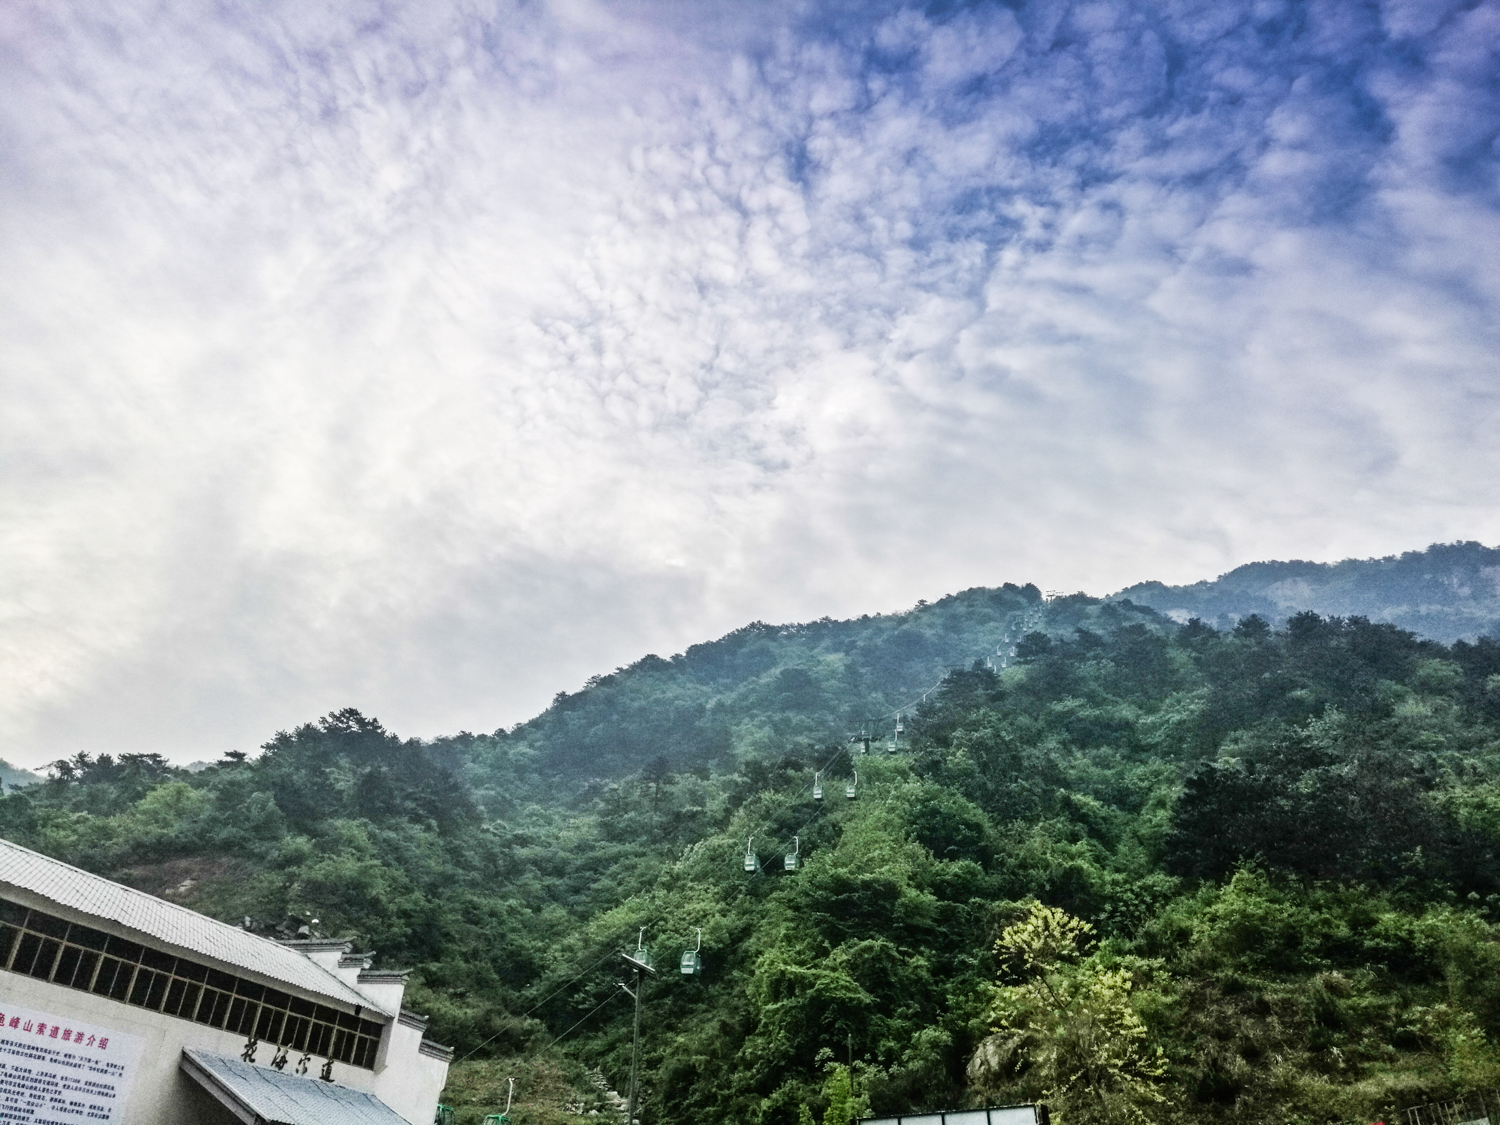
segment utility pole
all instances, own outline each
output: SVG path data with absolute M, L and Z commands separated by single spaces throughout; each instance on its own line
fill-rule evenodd
M 642 1001 L 646 974 L 656 976 L 650 961 L 650 956 L 643 944 L 644 927 L 642 928 L 638 940 L 637 951 L 621 953 L 622 959 L 634 970 L 634 991 L 623 983 L 618 984 L 635 1001 L 632 1056 L 626 1125 L 637 1125 L 636 1115 L 638 1100 L 639 1078 L 639 1051 Z
M 643 973 L 638 969 L 635 974 L 633 1046 L 627 1118 L 627 1125 L 637 1125 L 637 1112 L 639 1081 L 639 1051 L 643 981 Z

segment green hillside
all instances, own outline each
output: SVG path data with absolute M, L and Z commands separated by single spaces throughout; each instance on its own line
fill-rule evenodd
M 410 741 L 348 708 L 192 773 L 147 754 L 59 761 L 41 786 L 0 799 L 0 834 L 265 933 L 290 933 L 308 918 L 415 972 L 408 1000 L 459 1053 L 448 1095 L 466 1124 L 500 1108 L 506 1076 L 519 1076 L 517 1125 L 622 1117 L 609 1094 L 628 1080 L 630 1024 L 618 954 L 643 936 L 662 969 L 645 1002 L 643 1121 L 663 1124 L 846 1125 L 853 1114 L 1045 1099 L 1062 1125 L 1132 1122 L 1324 1125 L 1387 1119 L 1406 1107 L 1500 1084 L 1500 642 L 1441 642 L 1356 616 L 1178 624 L 1131 600 L 1043 599 L 1033 587 L 969 591 L 901 614 L 783 627 L 753 625 L 669 659 L 650 657 L 594 681 L 513 730 Z M 705 973 L 687 979 L 674 966 L 701 928 Z M 905 730 L 890 752 L 897 710 Z
M 1325 564 L 1301 561 L 1252 563 L 1237 568 L 1214 580 L 1174 587 L 1152 582 L 1130 587 L 1118 594 L 1183 620 L 1193 615 L 1222 627 L 1231 627 L 1237 618 L 1254 613 L 1278 622 L 1302 610 L 1341 616 L 1355 615 L 1395 624 L 1427 637 L 1448 642 L 1500 634 L 1500 550 L 1472 542 L 1436 545 L 1397 556 Z
M 579 693 L 559 693 L 546 712 L 504 735 L 508 753 L 528 755 L 538 771 L 554 779 L 623 776 L 661 755 L 670 763 L 723 766 L 745 758 L 762 758 L 804 746 L 840 742 L 863 731 L 883 740 L 893 735 L 895 710 L 919 701 L 951 668 L 1005 656 L 1026 630 L 1044 621 L 1043 597 L 1037 587 L 1007 585 L 994 589 L 972 589 L 904 613 L 786 625 L 752 623 L 715 641 L 695 645 L 667 660 L 652 654 L 611 674 L 593 677 Z M 1071 618 L 1065 604 L 1051 610 L 1051 619 L 1061 628 Z M 1124 608 L 1118 611 L 1131 619 L 1156 620 L 1155 613 Z
M 1044 603 L 1036 585 L 975 588 L 902 613 L 784 625 L 755 623 L 666 659 L 651 654 L 613 673 L 594 677 L 578 693 L 559 693 L 545 713 L 507 733 L 508 754 L 526 756 L 542 774 L 567 781 L 629 774 L 661 756 L 672 762 L 721 763 L 782 753 L 863 733 L 889 739 L 895 710 L 920 700 L 948 669 L 981 660 L 1001 666 L 1023 632 L 1036 628 L 1066 638 L 1095 599 L 1074 595 Z M 1137 621 L 1158 629 L 1157 611 L 1180 624 L 1195 616 L 1225 630 L 1250 613 L 1278 623 L 1302 611 L 1396 624 L 1426 638 L 1448 641 L 1500 634 L 1500 550 L 1469 543 L 1437 546 L 1391 558 L 1324 564 L 1297 562 L 1249 563 L 1212 582 L 1177 588 L 1149 582 L 1109 596 L 1111 628 Z

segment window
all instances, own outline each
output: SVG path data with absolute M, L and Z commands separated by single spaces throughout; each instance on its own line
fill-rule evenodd
M 0 899 L 0 968 L 260 1040 L 294 1052 L 330 1058 L 365 1069 L 373 1069 L 384 1024 L 314 1003 L 224 972 Z

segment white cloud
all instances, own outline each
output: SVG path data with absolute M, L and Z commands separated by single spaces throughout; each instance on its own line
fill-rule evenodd
M 1249 8 L 1081 6 L 1068 13 L 977 9 L 942 20 L 894 9 L 817 28 L 775 4 L 717 23 L 703 5 L 269 5 L 231 25 L 221 9 L 13 5 L 5 23 L 1 160 L 0 414 L 0 678 L 0 755 L 31 764 L 80 748 L 213 754 L 340 705 L 356 704 L 405 733 L 482 729 L 526 717 L 557 691 L 650 650 L 669 651 L 744 622 L 891 609 L 959 587 L 1015 580 L 1100 591 L 1145 578 L 1192 581 L 1253 557 L 1341 557 L 1500 533 L 1493 507 L 1498 222 L 1478 49 L 1493 3 L 1435 22 L 1392 5 L 1382 26 L 1422 42 L 1431 70 L 1404 70 L 1328 7 L 1273 47 Z

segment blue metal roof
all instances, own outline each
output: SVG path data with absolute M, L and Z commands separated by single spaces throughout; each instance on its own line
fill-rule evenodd
M 300 1076 L 188 1048 L 184 1050 L 180 1068 L 247 1125 L 408 1125 L 407 1121 L 372 1094 L 330 1082 Z

